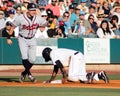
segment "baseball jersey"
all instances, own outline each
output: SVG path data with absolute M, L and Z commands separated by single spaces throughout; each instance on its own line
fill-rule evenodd
M 77 51 L 69 49 L 60 48 L 58 49 L 52 50 L 50 54 L 51 59 L 53 64 L 56 65 L 55 61 L 56 63 L 57 59 L 58 61 L 59 59 L 64 66 L 64 63 L 68 60 L 70 56 L 74 55 Z
M 35 34 L 37 29 L 38 29 L 38 27 L 42 25 L 42 26 L 46 24 L 46 20 L 43 18 L 37 15 L 34 16 L 32 20 L 32 21 L 28 18 L 26 13 L 24 14 L 23 14 L 17 17 L 16 18 L 13 22 L 13 24 L 15 27 L 19 26 L 19 34 L 25 37 L 34 37 Z

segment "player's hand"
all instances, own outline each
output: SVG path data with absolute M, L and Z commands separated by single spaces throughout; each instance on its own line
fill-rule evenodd
M 62 78 L 62 84 L 63 84 L 67 83 L 67 79 L 65 78 L 66 77 Z
M 7 44 L 11 45 L 12 44 L 12 40 L 11 39 L 7 39 Z
M 45 81 L 42 83 L 51 83 L 51 81 L 49 80 Z

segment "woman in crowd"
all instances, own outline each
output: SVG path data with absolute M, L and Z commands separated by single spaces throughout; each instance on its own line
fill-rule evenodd
M 116 35 L 120 36 L 120 29 L 118 23 L 118 16 L 114 15 L 113 15 L 110 22 L 110 27 L 113 31 L 115 34 Z
M 98 37 L 101 38 L 117 38 L 117 37 L 111 29 L 110 30 L 109 24 L 107 20 L 103 20 L 101 23 L 100 28 L 98 28 L 97 33 Z
M 93 33 L 94 31 L 95 35 L 98 28 L 98 26 L 94 19 L 94 16 L 93 15 L 89 15 L 88 20 L 91 26 Z

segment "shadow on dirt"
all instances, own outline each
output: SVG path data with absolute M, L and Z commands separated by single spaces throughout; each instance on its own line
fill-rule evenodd
M 19 82 L 19 79 L 17 78 L 0 78 L 0 82 L 5 82 L 3 81 L 10 82 Z

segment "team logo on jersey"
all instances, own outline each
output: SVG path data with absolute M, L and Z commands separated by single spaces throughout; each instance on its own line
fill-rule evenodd
M 31 26 L 29 25 L 23 25 L 22 28 L 28 30 L 33 30 L 38 28 L 39 24 L 35 23 L 37 24 L 32 24 Z

